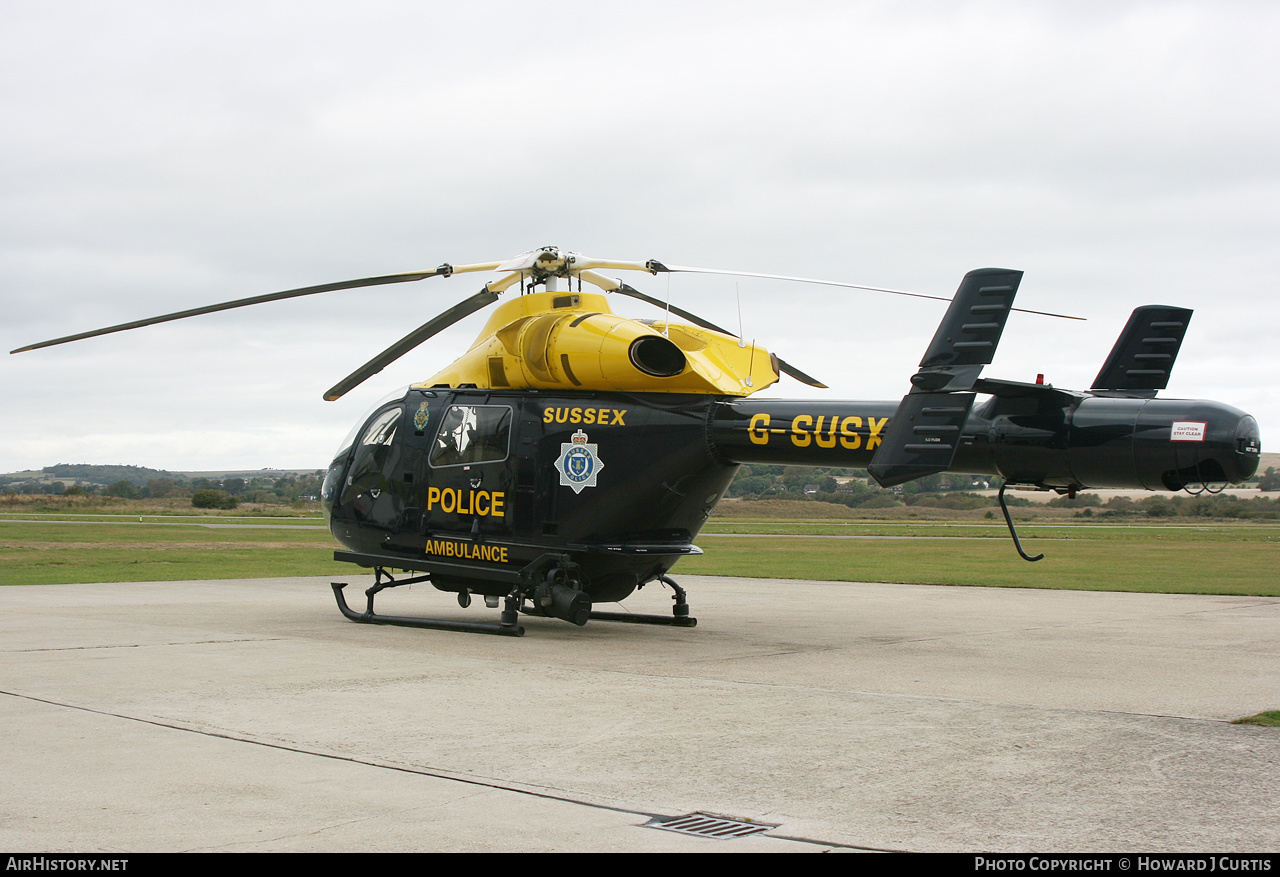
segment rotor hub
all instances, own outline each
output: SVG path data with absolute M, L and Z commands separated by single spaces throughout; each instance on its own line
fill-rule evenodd
M 578 254 L 560 250 L 554 246 L 545 246 L 538 249 L 527 252 L 499 264 L 497 270 L 504 271 L 517 271 L 528 275 L 534 284 L 546 283 L 550 278 L 567 278 L 571 276 L 572 266 L 577 260 Z

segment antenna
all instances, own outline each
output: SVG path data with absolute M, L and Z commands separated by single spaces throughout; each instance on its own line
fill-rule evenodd
M 737 300 L 737 304 L 739 321 L 739 328 L 738 345 L 740 349 L 745 347 L 746 343 L 744 338 L 741 303 L 740 296 L 739 284 L 735 281 L 735 296 Z M 750 386 L 750 380 L 748 377 L 748 386 Z
M 665 305 L 666 315 L 664 325 L 663 336 L 669 338 L 670 311 L 671 283 L 671 276 L 668 272 L 667 280 L 667 284 L 666 307 Z

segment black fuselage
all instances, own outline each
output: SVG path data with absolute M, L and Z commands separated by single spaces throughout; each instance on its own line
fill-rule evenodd
M 867 468 L 899 403 L 895 402 L 753 400 L 662 394 L 555 393 L 444 388 L 410 391 L 374 411 L 335 458 L 325 480 L 323 497 L 333 534 L 346 550 L 336 556 L 364 566 L 427 572 L 438 589 L 502 596 L 554 566 L 572 568 L 578 584 L 595 602 L 619 600 L 667 571 L 683 555 L 699 552 L 692 542 L 743 463 Z M 1257 466 L 1257 427 L 1251 416 L 1214 402 L 1099 397 L 1033 386 L 1020 393 L 1015 386 L 970 413 L 951 469 L 1050 488 L 1119 487 L 1176 490 L 1188 484 L 1244 480 Z

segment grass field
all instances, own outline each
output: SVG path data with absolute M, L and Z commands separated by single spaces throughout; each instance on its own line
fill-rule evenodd
M 692 574 L 936 584 L 1180 593 L 1280 596 L 1280 578 L 1275 575 L 1280 529 L 1263 531 L 1240 525 L 1155 529 L 1119 525 L 1083 526 L 1061 525 L 1021 529 L 1020 536 L 1028 554 L 1044 553 L 1045 559 L 1031 564 L 1018 557 L 1005 529 L 923 525 L 853 526 L 836 535 L 776 535 L 788 525 L 767 525 L 773 535 L 734 535 L 705 532 L 698 541 L 706 554 L 683 561 L 677 569 Z M 789 526 L 797 530 L 828 530 L 834 528 Z
M 156 524 L 155 519 L 79 520 L 16 521 L 0 515 L 0 582 L 13 585 L 129 581 L 162 581 L 273 576 L 306 576 L 353 572 L 352 566 L 332 561 L 334 541 L 319 519 L 307 519 L 262 528 L 262 519 L 250 522 L 225 517 Z M 243 523 L 250 525 L 242 530 L 212 525 Z
M 1268 710 L 1252 716 L 1233 720 L 1232 724 L 1241 724 L 1258 725 L 1270 727 L 1280 727 L 1280 710 Z
M 1068 509 L 1014 508 L 1013 514 L 1024 549 L 1031 555 L 1044 553 L 1045 559 L 1031 564 L 1018 557 L 998 510 L 957 511 L 912 507 L 878 511 L 875 518 L 838 506 L 793 502 L 723 503 L 697 540 L 706 554 L 682 561 L 675 571 L 696 574 L 959 585 L 1270 596 L 1280 596 L 1280 577 L 1275 573 L 1280 555 L 1280 525 L 1272 523 L 1136 517 L 1122 522 L 1099 522 Z M 824 520 L 805 519 L 822 505 Z
M 1003 523 L 979 513 L 929 511 L 927 518 L 902 513 L 870 519 L 803 520 L 816 504 L 792 503 L 783 505 L 736 507 L 711 519 L 697 542 L 707 553 L 680 561 L 673 573 L 802 579 L 1271 596 L 1280 596 L 1280 527 L 1275 524 L 1141 519 L 1126 523 L 1098 523 L 1069 516 L 1017 510 L 1020 535 L 1029 554 L 1045 553 L 1045 560 L 1030 564 L 1017 557 Z M 62 509 L 45 507 L 0 510 L 0 583 L 11 585 L 125 581 L 161 581 L 274 576 L 353 575 L 356 568 L 332 561 L 334 542 L 314 509 L 268 517 L 255 511 L 194 516 L 189 508 L 139 506 Z

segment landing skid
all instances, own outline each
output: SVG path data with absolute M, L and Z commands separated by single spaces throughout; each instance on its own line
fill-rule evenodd
M 375 585 L 366 590 L 367 604 L 365 611 L 361 613 L 350 608 L 345 599 L 344 590 L 348 582 L 330 582 L 339 609 L 346 618 L 356 623 L 373 624 L 519 637 L 524 635 L 525 629 L 517 623 L 518 613 L 541 617 L 553 617 L 532 606 L 522 605 L 522 599 L 515 590 L 505 598 L 505 606 L 499 623 L 472 622 L 404 616 L 379 615 L 374 612 L 375 595 L 381 590 L 430 580 L 430 576 L 426 575 L 397 581 L 382 568 L 375 568 Z M 657 580 L 673 588 L 672 616 L 610 612 L 590 612 L 589 620 L 672 626 L 691 628 L 697 626 L 697 619 L 689 615 L 686 591 L 665 575 Z
M 593 620 L 686 627 L 691 628 L 697 626 L 697 619 L 689 616 L 680 617 L 670 616 L 613 612 L 592 612 L 589 617 Z
M 359 623 L 388 625 L 518 637 L 524 635 L 524 628 L 516 623 L 518 600 L 513 596 L 507 596 L 501 623 L 470 622 L 413 617 L 382 615 L 374 614 L 374 597 L 382 589 L 429 580 L 429 575 L 397 581 L 380 568 L 375 573 L 375 585 L 366 591 L 367 607 L 364 613 L 357 613 L 347 605 L 343 591 L 347 584 L 342 582 L 330 582 L 341 613 L 350 620 Z M 387 581 L 381 581 L 385 575 Z
M 672 616 L 610 612 L 592 612 L 589 619 L 607 621 L 685 627 L 696 627 L 698 619 L 689 615 L 689 607 L 686 597 L 686 591 L 673 580 L 664 575 L 657 580 L 673 589 L 673 598 Z
M 686 591 L 675 582 L 664 575 L 657 580 L 670 586 L 674 590 L 672 616 L 648 614 L 637 614 L 621 612 L 603 612 L 591 611 L 588 620 L 606 621 L 692 628 L 697 626 L 697 619 L 689 615 L 689 607 L 686 597 Z M 528 615 L 547 617 L 542 611 L 532 607 L 522 607 L 521 611 Z

